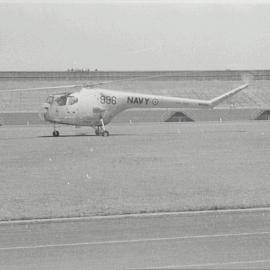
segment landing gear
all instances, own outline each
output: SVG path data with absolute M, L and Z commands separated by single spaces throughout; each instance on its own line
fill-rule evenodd
M 109 132 L 105 130 L 104 132 L 103 130 L 102 136 L 106 137 L 109 136 Z
M 54 130 L 52 134 L 54 137 L 58 137 L 60 135 L 59 131 L 55 130 Z
M 54 129 L 52 134 L 54 137 L 58 137 L 60 134 L 58 130 L 56 130 L 56 126 L 54 122 Z
M 97 126 L 95 130 L 95 134 L 98 136 L 102 135 L 101 134 L 100 126 Z
M 105 126 L 102 118 L 100 119 L 101 125 L 102 126 L 97 126 L 95 130 L 95 134 L 98 136 L 102 136 L 106 137 L 109 136 L 109 133 L 106 129 L 105 131 Z
M 98 136 L 102 136 L 106 137 L 109 136 L 109 132 L 107 130 L 103 130 L 100 126 L 97 126 L 95 130 L 95 134 Z

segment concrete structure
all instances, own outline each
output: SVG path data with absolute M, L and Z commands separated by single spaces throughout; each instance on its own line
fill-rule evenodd
M 209 99 L 221 94 L 242 83 L 241 79 L 244 73 L 252 76 L 253 81 L 249 88 L 213 110 L 190 110 L 186 109 L 144 110 L 132 110 L 121 113 L 114 120 L 114 122 L 146 122 L 169 121 L 229 121 L 238 120 L 269 119 L 270 103 L 270 70 L 243 70 L 197 71 L 90 71 L 85 71 L 34 72 L 0 72 L 0 89 L 12 89 L 75 84 L 82 84 L 88 82 L 115 80 L 119 80 L 120 82 L 104 85 L 105 88 L 146 93 L 202 99 Z M 52 93 L 46 90 L 40 91 L 0 93 L 0 124 L 10 125 L 11 124 L 21 124 L 26 125 L 41 124 L 37 112 L 47 96 Z M 128 81 L 121 81 L 121 80 L 133 78 L 136 80 Z M 142 77 L 154 77 L 147 79 L 140 78 Z M 68 91 L 64 89 L 60 89 L 61 92 Z M 53 93 L 58 91 L 54 89 Z
M 270 80 L 270 70 L 218 70 L 180 71 L 167 71 L 165 70 L 155 71 L 91 71 L 73 70 L 75 71 L 49 71 L 45 72 L 41 71 L 26 72 L 16 71 L 4 72 L 0 72 L 0 79 L 3 78 L 17 79 L 21 78 L 44 79 L 96 79 L 100 80 L 107 79 L 119 79 L 132 77 L 145 76 L 156 76 L 161 75 L 163 80 L 167 75 L 168 79 L 191 80 L 209 80 L 213 79 L 218 80 L 241 80 L 241 76 L 244 74 L 249 74 L 253 76 L 254 80 Z

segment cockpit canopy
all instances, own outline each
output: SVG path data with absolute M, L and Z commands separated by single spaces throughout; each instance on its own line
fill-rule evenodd
M 69 96 L 68 99 L 68 105 L 72 105 L 78 102 L 78 98 L 74 96 Z
M 55 103 L 56 101 L 57 105 L 62 106 L 66 105 L 67 100 L 67 96 L 60 96 L 55 98 Z
M 46 103 L 51 104 L 55 101 L 55 103 L 59 106 L 72 105 L 78 102 L 78 98 L 69 94 L 64 94 L 66 95 L 61 95 L 49 96 L 46 101 Z

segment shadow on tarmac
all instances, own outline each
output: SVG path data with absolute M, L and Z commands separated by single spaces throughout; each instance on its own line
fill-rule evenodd
M 47 135 L 39 136 L 36 138 L 61 138 L 78 137 L 104 137 L 102 136 L 98 136 L 94 134 L 70 134 L 66 135 L 60 135 L 57 137 L 51 136 L 53 135 Z M 133 136 L 133 134 L 111 134 L 107 137 L 111 137 L 126 136 Z
M 92 134 L 71 134 L 67 135 L 61 135 L 57 137 L 55 137 L 51 135 L 34 136 L 32 137 L 14 137 L 4 138 L 0 138 L 0 141 L 18 140 L 25 140 L 34 139 L 51 138 L 55 139 L 60 138 L 65 138 L 82 137 L 92 137 L 90 138 L 98 137 L 102 137 L 104 136 L 99 136 Z M 132 134 L 110 134 L 109 137 L 131 136 L 135 136 Z

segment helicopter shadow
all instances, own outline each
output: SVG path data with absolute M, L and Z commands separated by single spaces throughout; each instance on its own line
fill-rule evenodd
M 69 134 L 65 135 L 60 135 L 57 137 L 55 137 L 51 135 L 45 135 L 39 136 L 36 138 L 64 138 L 81 137 L 104 137 L 102 136 L 98 136 L 94 134 Z M 110 134 L 109 137 L 113 137 L 126 136 L 135 136 L 132 134 Z

